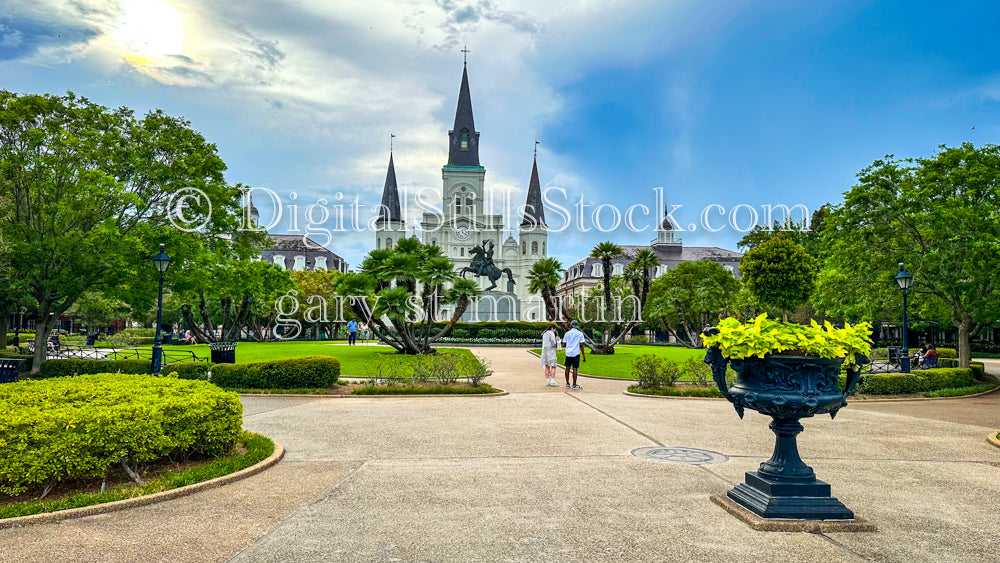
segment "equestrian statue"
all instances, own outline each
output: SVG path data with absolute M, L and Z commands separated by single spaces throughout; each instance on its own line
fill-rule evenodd
M 503 274 L 507 274 L 510 284 L 514 284 L 511 270 L 508 268 L 501 269 L 496 266 L 493 260 L 494 248 L 494 244 L 490 239 L 479 245 L 475 246 L 469 251 L 473 256 L 468 267 L 461 268 L 458 275 L 464 279 L 466 273 L 471 272 L 478 277 L 488 277 L 492 285 L 485 290 L 490 291 L 497 287 L 497 281 L 501 278 Z

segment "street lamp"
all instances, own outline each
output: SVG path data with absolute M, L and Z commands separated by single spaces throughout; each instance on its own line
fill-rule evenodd
M 900 360 L 901 368 L 903 373 L 910 373 L 910 361 L 908 343 L 908 294 L 913 282 L 913 276 L 905 270 L 903 263 L 899 263 L 899 271 L 894 278 L 902 293 L 903 301 L 903 305 L 902 348 L 902 352 Z
M 152 259 L 159 276 L 158 306 L 157 313 L 155 338 L 152 353 L 152 371 L 153 375 L 159 375 L 162 365 L 162 344 L 161 331 L 163 291 L 164 275 L 170 264 L 170 258 L 165 252 L 165 244 L 160 244 L 158 253 Z

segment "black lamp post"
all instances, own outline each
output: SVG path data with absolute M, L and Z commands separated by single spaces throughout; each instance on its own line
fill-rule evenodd
M 152 371 L 153 375 L 159 375 L 162 365 L 162 339 L 161 335 L 162 309 L 164 275 L 170 264 L 170 258 L 165 252 L 165 245 L 160 243 L 159 252 L 152 259 L 159 276 L 158 304 L 155 337 L 152 353 Z
M 21 328 L 23 324 L 24 315 L 26 311 L 26 307 L 20 306 L 18 308 L 18 316 L 17 325 L 15 328 L 14 346 L 19 348 L 20 344 L 20 334 Z
M 902 351 L 900 361 L 902 372 L 906 373 L 910 373 L 910 361 L 908 343 L 908 294 L 913 282 L 913 276 L 905 270 L 903 263 L 899 263 L 899 272 L 894 278 L 902 293 L 903 302 Z

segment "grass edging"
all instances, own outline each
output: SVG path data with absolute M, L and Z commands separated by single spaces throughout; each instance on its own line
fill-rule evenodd
M 637 393 L 625 390 L 623 394 L 628 396 L 649 398 L 664 399 L 700 400 L 726 401 L 725 397 L 704 397 L 694 396 L 672 395 L 663 395 L 653 394 Z
M 933 401 L 953 399 L 960 399 L 978 397 L 994 393 L 1000 391 L 1000 386 L 996 386 L 988 390 L 965 395 L 934 397 L 885 398 L 874 398 L 870 399 L 858 397 L 856 394 L 848 398 L 852 401 L 860 403 L 901 402 Z M 626 390 L 622 393 L 629 396 L 642 397 L 647 397 L 673 399 L 705 399 L 716 400 L 725 399 L 722 397 L 709 397 L 687 396 L 681 394 L 675 395 L 669 395 L 645 393 L 637 393 Z
M 54 522 L 119 511 L 157 503 L 190 495 L 202 491 L 225 485 L 254 475 L 278 463 L 285 453 L 284 447 L 278 442 L 264 436 L 257 435 L 269 440 L 273 445 L 273 451 L 267 458 L 255 464 L 232 473 L 204 481 L 159 492 L 121 500 L 68 509 L 22 516 L 0 519 L 0 529 L 14 528 L 43 523 Z

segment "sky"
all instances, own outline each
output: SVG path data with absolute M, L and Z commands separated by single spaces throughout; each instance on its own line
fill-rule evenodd
M 1000 4 L 993 2 L 849 1 L 525 0 L 409 0 L 397 1 L 241 0 L 237 2 L 178 0 L 0 0 L 0 88 L 25 93 L 76 93 L 108 107 L 127 106 L 141 113 L 157 108 L 185 118 L 213 144 L 228 166 L 227 181 L 273 190 L 283 201 L 283 217 L 272 233 L 290 229 L 288 205 L 299 205 L 299 228 L 309 223 L 303 209 L 324 199 L 327 209 L 359 199 L 363 223 L 381 196 L 392 133 L 398 184 L 411 196 L 422 189 L 439 195 L 465 54 L 488 191 L 517 205 L 524 201 L 537 139 L 540 183 L 563 206 L 585 202 L 585 218 L 549 235 L 549 253 L 568 265 L 584 257 L 596 243 L 646 244 L 660 215 L 655 188 L 662 188 L 685 245 L 735 247 L 754 217 L 765 224 L 764 205 L 803 205 L 810 211 L 827 202 L 839 203 L 861 169 L 888 153 L 903 157 L 931 156 L 940 145 L 996 143 L 1000 135 L 1000 63 L 994 39 Z M 640 203 L 634 224 L 645 232 L 599 232 L 592 211 L 603 203 L 624 209 Z M 334 232 L 328 246 L 355 267 L 374 245 L 373 232 Z M 265 223 L 274 217 L 273 207 L 262 194 L 255 199 Z M 415 225 L 421 209 L 410 200 L 408 222 Z M 597 222 L 611 227 L 613 215 L 606 207 Z M 550 227 L 563 226 L 548 209 Z M 700 223 L 707 207 L 709 224 Z

